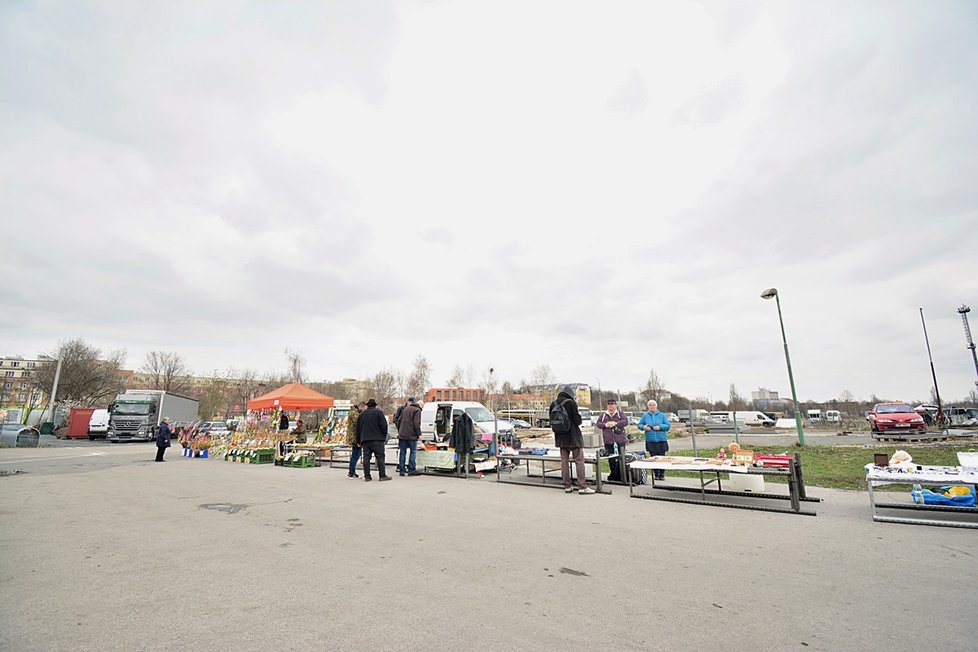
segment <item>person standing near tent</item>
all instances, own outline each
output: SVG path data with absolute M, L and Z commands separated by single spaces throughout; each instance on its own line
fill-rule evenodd
M 376 456 L 377 463 L 381 482 L 392 479 L 387 473 L 385 465 L 385 444 L 388 437 L 388 423 L 387 418 L 383 411 L 379 409 L 374 399 L 369 399 L 366 404 L 367 409 L 358 416 L 356 424 L 356 438 L 363 450 L 363 463 L 364 479 L 367 483 L 372 480 L 370 465 L 372 456 Z
M 669 450 L 667 438 L 667 434 L 670 428 L 670 423 L 667 416 L 658 411 L 658 404 L 654 399 L 647 402 L 648 411 L 644 413 L 638 424 L 639 431 L 644 433 L 647 451 L 652 457 L 663 455 Z M 662 470 L 654 470 L 654 479 L 663 480 L 666 473 Z
M 360 478 L 356 472 L 357 464 L 361 458 L 362 450 L 357 440 L 356 431 L 356 424 L 360 413 L 366 409 L 366 404 L 362 401 L 352 407 L 347 417 L 345 443 L 352 448 L 348 472 L 348 477 L 353 478 Z
M 279 424 L 279 431 L 288 431 L 290 426 L 290 422 L 289 418 L 284 409 L 281 412 Z
M 397 428 L 398 434 L 398 472 L 400 476 L 408 475 L 413 476 L 420 475 L 416 470 L 416 460 L 417 446 L 421 433 L 421 409 L 417 404 L 417 400 L 412 396 L 408 400 L 401 413 Z M 407 468 L 405 470 L 405 460 L 408 456 Z
M 549 409 L 551 428 L 554 433 L 556 447 L 560 448 L 562 481 L 566 493 L 574 492 L 570 472 L 570 463 L 572 459 L 576 466 L 578 493 L 582 495 L 595 494 L 594 490 L 587 486 L 583 450 L 583 435 L 581 429 L 582 418 L 575 400 L 576 390 L 572 384 L 562 387 Z
M 154 462 L 162 462 L 166 461 L 163 459 L 165 451 L 171 444 L 170 440 L 172 433 L 172 429 L 169 417 L 164 417 L 158 429 L 156 436 L 157 454 Z

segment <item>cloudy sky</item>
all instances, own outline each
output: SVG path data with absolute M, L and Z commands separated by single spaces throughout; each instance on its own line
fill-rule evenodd
M 365 377 L 388 365 L 407 371 L 418 354 L 428 357 L 439 385 L 458 363 L 516 382 L 547 362 L 561 380 L 637 388 L 653 367 L 675 392 L 722 399 L 733 382 L 744 393 L 763 386 L 789 393 L 775 305 L 758 297 L 769 286 L 779 287 L 800 399 L 830 399 L 846 388 L 860 397 L 924 398 L 931 385 L 918 308 L 924 309 L 943 396 L 962 398 L 974 387 L 975 374 L 956 309 L 964 301 L 978 308 L 978 130 L 978 5 L 970 0 L 898 2 L 366 2 L 4 2 L 0 7 L 0 207 L 2 214 L 0 355 L 34 355 L 78 336 L 104 349 L 125 348 L 132 368 L 152 349 L 178 351 L 198 373 L 229 367 L 284 372 L 286 347 L 302 352 L 312 378 Z

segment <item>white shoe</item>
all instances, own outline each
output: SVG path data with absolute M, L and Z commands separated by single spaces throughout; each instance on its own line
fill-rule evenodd
M 596 494 L 595 490 L 589 487 L 584 489 L 579 490 L 579 494 L 584 495 Z
M 570 488 L 565 488 L 565 493 L 572 493 L 576 490 L 572 487 L 568 487 Z

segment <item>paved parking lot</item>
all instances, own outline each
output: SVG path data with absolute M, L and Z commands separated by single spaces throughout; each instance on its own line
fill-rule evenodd
M 385 483 L 349 480 L 341 469 L 290 469 L 181 458 L 172 448 L 165 464 L 153 464 L 151 444 L 0 450 L 0 649 L 18 650 L 470 649 L 809 649 L 969 650 L 974 648 L 973 587 L 977 582 L 978 532 L 873 523 L 864 493 L 811 489 L 825 499 L 816 518 L 629 499 L 621 486 L 610 496 L 580 496 L 555 490 L 497 484 L 493 479 L 407 478 Z

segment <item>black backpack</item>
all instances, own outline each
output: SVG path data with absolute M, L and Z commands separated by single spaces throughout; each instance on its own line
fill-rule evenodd
M 393 417 L 393 421 L 395 425 L 399 427 L 402 414 L 406 406 L 402 405 L 396 409 Z
M 556 434 L 566 434 L 571 432 L 571 419 L 564 405 L 569 399 L 565 399 L 561 401 L 556 401 L 551 405 L 550 414 L 550 424 L 552 431 Z

